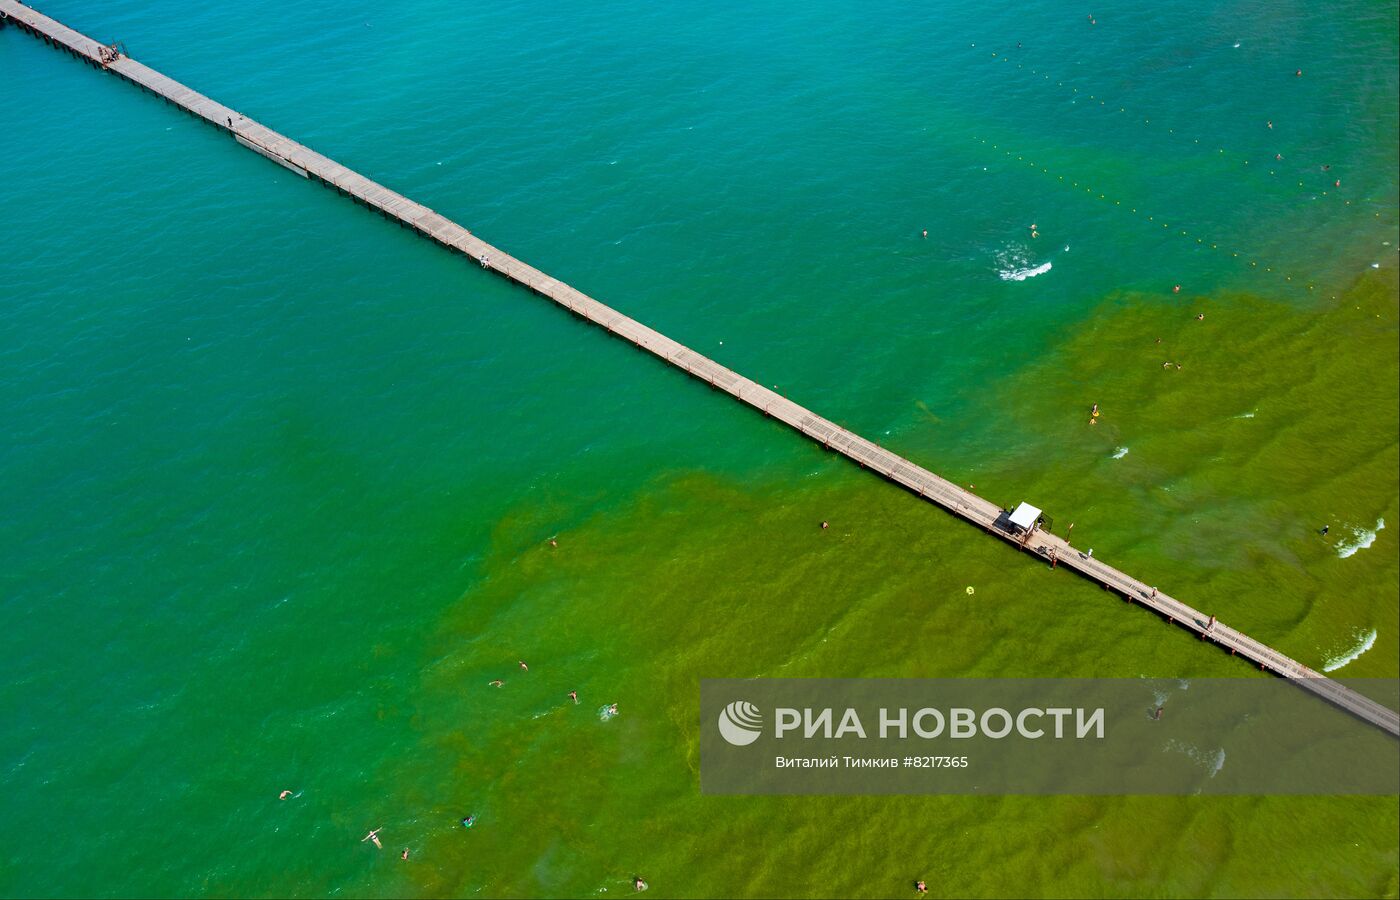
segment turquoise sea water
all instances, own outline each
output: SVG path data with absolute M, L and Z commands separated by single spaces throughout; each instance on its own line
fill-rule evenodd
M 1250 670 L 1061 572 L 1049 572 L 541 301 L 273 165 L 154 99 L 8 28 L 0 32 L 2 276 L 0 549 L 0 722 L 0 894 L 569 896 L 626 893 L 641 872 L 657 896 L 897 896 L 918 876 L 942 895 L 1389 895 L 1400 891 L 1392 799 L 699 798 L 695 771 L 699 677 L 1251 675 Z M 1349 675 L 1394 677 L 1400 668 L 1397 442 L 1397 4 L 1132 4 L 1087 15 L 1060 5 L 612 4 L 178 4 L 55 0 L 38 8 L 455 219 L 547 272 L 998 502 L 1034 498 L 1097 554 L 1305 661 Z M 383 825 L 383 853 L 358 841 Z

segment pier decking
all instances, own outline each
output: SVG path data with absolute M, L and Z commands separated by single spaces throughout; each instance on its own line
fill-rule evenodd
M 1074 571 L 1127 599 L 1278 675 L 1394 735 L 1400 736 L 1400 714 L 1136 579 L 1078 551 L 1062 538 L 1044 532 L 1016 533 L 1002 508 L 847 430 L 488 244 L 446 217 L 379 184 L 122 54 L 114 58 L 102 44 L 13 0 L 0 0 L 0 18 L 48 43 L 143 88 L 234 137 L 237 142 L 301 176 L 320 182 L 527 288 L 816 441 L 1023 550 Z

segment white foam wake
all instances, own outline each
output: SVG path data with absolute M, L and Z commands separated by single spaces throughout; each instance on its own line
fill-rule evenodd
M 1028 253 L 1028 248 L 1020 245 L 1010 244 L 997 251 L 995 257 L 998 277 L 1004 281 L 1022 281 L 1045 273 L 1051 270 L 1053 264 L 1049 262 L 1033 266 Z
M 1166 750 L 1182 753 L 1189 757 L 1206 772 L 1208 778 L 1214 778 L 1223 767 L 1226 759 L 1226 753 L 1224 749 L 1220 748 L 1213 751 L 1205 750 L 1194 745 L 1175 740 L 1169 740 L 1166 745 Z
M 1385 525 L 1383 517 L 1377 521 L 1374 528 L 1369 530 L 1358 527 L 1351 527 L 1355 540 L 1340 542 L 1337 547 L 1337 552 L 1340 558 L 1349 558 L 1360 550 L 1370 548 L 1377 537 L 1379 531 L 1384 529 Z
M 1323 667 L 1324 672 L 1331 672 L 1341 668 L 1354 661 L 1373 647 L 1377 637 L 1377 631 L 1373 628 L 1366 634 L 1362 635 L 1358 632 L 1359 641 L 1353 648 L 1345 653 L 1330 658 Z
M 1124 446 L 1116 449 L 1112 456 L 1113 459 L 1120 459 L 1127 455 L 1129 451 L 1128 447 Z
M 1011 268 L 998 271 L 998 276 L 1004 281 L 1014 281 L 1019 282 L 1045 273 L 1051 270 L 1054 265 L 1050 262 L 1046 262 L 1041 265 L 1031 268 Z
M 1162 688 L 1155 688 L 1153 692 L 1154 700 L 1156 706 L 1163 706 L 1170 697 L 1170 691 Z M 1176 689 L 1183 691 L 1189 690 L 1191 684 L 1185 679 L 1176 679 Z

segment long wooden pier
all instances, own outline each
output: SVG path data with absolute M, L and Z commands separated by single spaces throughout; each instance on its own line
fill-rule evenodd
M 855 434 L 503 252 L 442 215 L 379 184 L 15 0 L 0 0 L 0 24 L 11 24 L 80 59 L 139 86 L 230 135 L 242 145 L 301 176 L 326 185 L 523 286 L 769 416 L 995 536 L 1045 560 L 1073 570 L 1113 592 L 1282 677 L 1394 735 L 1400 736 L 1400 714 L 1136 579 L 1073 548 L 1065 539 L 1037 530 L 1027 535 L 1012 526 L 1004 509 Z

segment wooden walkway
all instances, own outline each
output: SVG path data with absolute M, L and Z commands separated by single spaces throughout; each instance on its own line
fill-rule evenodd
M 103 47 L 97 42 L 13 0 L 0 0 L 0 17 L 56 47 L 139 86 L 232 135 L 239 143 L 300 175 L 318 181 L 547 298 L 701 380 L 977 526 L 1041 558 L 1073 570 L 1117 594 L 1286 679 L 1394 735 L 1400 736 L 1400 714 L 1350 689 L 1222 623 L 1211 624 L 1209 616 L 1074 548 L 1057 536 L 1038 531 L 1027 539 L 1013 532 L 1002 508 L 863 438 L 568 286 L 472 235 L 466 228 L 124 55 L 103 65 Z

